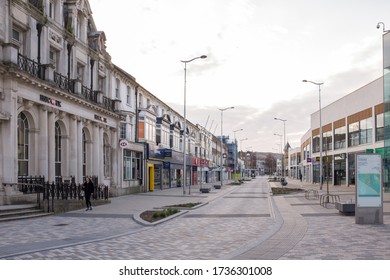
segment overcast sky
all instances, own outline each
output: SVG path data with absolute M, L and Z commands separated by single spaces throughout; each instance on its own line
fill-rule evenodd
M 105 32 L 107 39 L 106 45 L 114 63 L 133 76 L 145 88 L 183 115 L 184 93 L 184 65 L 180 60 L 188 60 L 201 55 L 207 55 L 207 59 L 199 59 L 187 64 L 187 119 L 193 123 L 205 126 L 217 136 L 221 134 L 221 114 L 218 109 L 234 106 L 234 109 L 223 111 L 223 134 L 234 138 L 234 130 L 244 129 L 236 133 L 237 140 L 249 138 L 240 142 L 239 149 L 267 152 L 279 152 L 281 139 L 273 134 L 283 134 L 283 121 L 274 121 L 274 117 L 286 119 L 286 137 L 292 147 L 299 147 L 301 138 L 310 127 L 310 115 L 319 109 L 318 87 L 309 83 L 302 83 L 303 79 L 325 83 L 321 88 L 321 101 L 324 106 L 382 76 L 382 28 L 376 28 L 378 22 L 383 22 L 390 30 L 390 1 L 385 0 L 182 0 L 89 0 L 97 30 Z

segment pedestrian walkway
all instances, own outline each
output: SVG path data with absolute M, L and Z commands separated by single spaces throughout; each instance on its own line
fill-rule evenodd
M 286 260 L 323 259 L 390 259 L 390 243 L 386 238 L 390 233 L 390 194 L 384 194 L 384 225 L 364 225 L 356 224 L 353 216 L 342 215 L 330 204 L 325 207 L 320 204 L 318 199 L 305 197 L 304 192 L 294 193 L 286 195 L 270 195 L 270 187 L 281 187 L 280 183 L 268 182 L 266 177 L 261 177 L 238 186 L 226 184 L 219 191 L 210 185 L 211 193 L 201 193 L 198 186 L 191 186 L 190 193 L 183 195 L 182 188 L 176 188 L 113 198 L 111 204 L 94 207 L 92 211 L 77 210 L 63 214 L 27 221 L 17 221 L 0 224 L 0 259 L 111 259 L 135 259 L 139 260 L 162 259 L 197 259 L 201 260 L 226 259 L 282 259 Z M 204 206 L 190 211 L 167 222 L 154 226 L 145 227 L 132 219 L 133 215 L 150 209 L 187 202 L 201 202 Z M 341 201 L 354 200 L 354 187 L 338 186 L 331 186 L 328 193 L 339 194 Z M 288 179 L 288 188 L 311 189 L 326 193 L 326 186 L 320 191 L 318 185 Z

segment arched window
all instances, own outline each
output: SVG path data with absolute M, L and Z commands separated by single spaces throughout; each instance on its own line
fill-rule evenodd
M 29 126 L 27 118 L 24 113 L 20 113 L 18 117 L 18 175 L 21 176 L 27 176 L 29 171 L 28 172 L 29 152 Z
M 111 147 L 109 144 L 108 138 L 107 135 L 104 135 L 103 151 L 104 159 L 104 176 L 107 177 L 111 177 Z
M 58 122 L 56 122 L 55 125 L 55 176 L 58 177 L 62 176 L 61 173 L 62 152 L 61 130 L 60 126 Z

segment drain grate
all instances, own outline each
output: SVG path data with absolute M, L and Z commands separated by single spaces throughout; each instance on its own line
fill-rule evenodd
M 63 223 L 61 224 L 56 224 L 52 226 L 67 226 L 69 224 Z

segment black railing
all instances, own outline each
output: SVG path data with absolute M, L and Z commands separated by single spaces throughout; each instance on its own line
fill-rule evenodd
M 29 3 L 40 11 L 43 12 L 43 0 L 29 0 Z
M 46 200 L 49 202 L 51 199 L 51 206 L 54 210 L 54 200 L 80 200 L 84 198 L 83 184 L 77 184 L 72 180 L 65 180 L 63 182 L 57 178 L 56 182 L 49 183 L 44 181 L 44 177 L 40 176 L 22 176 L 18 178 L 18 184 L 19 190 L 25 194 L 37 194 L 37 202 L 39 209 L 41 206 L 41 194 L 43 195 L 42 200 Z M 94 188 L 94 192 L 91 199 L 96 200 L 107 200 L 109 197 L 109 187 L 106 185 L 101 185 L 95 184 Z M 50 203 L 48 203 L 48 212 L 50 212 Z
M 47 65 L 40 64 L 37 62 L 21 54 L 18 54 L 18 63 L 19 69 L 26 72 L 31 75 L 43 80 L 46 80 L 45 74 Z M 86 100 L 94 103 L 110 111 L 115 112 L 115 101 L 107 97 L 103 97 L 102 101 L 98 103 L 98 95 L 99 91 L 93 91 L 89 88 L 85 86 L 81 86 L 81 93 L 79 96 Z M 54 82 L 58 87 L 62 89 L 67 90 L 74 94 L 76 93 L 76 85 L 75 80 L 70 79 L 63 75 L 57 72 L 54 72 Z
M 92 89 L 85 87 L 87 86 L 82 86 L 82 89 L 81 96 L 85 99 L 92 102 L 97 103 L 97 92 L 95 91 L 90 90 Z
M 26 57 L 19 53 L 18 56 L 18 65 L 20 69 L 34 76 L 43 80 L 45 80 L 45 77 L 46 65 L 39 64 L 39 63 Z
M 54 72 L 54 81 L 57 86 L 62 89 L 68 90 L 73 93 L 75 92 L 75 81 L 67 78 L 67 77 L 57 72 Z
M 114 100 L 108 98 L 104 96 L 103 97 L 103 104 L 102 104 L 104 108 L 111 111 L 115 111 L 115 104 Z

